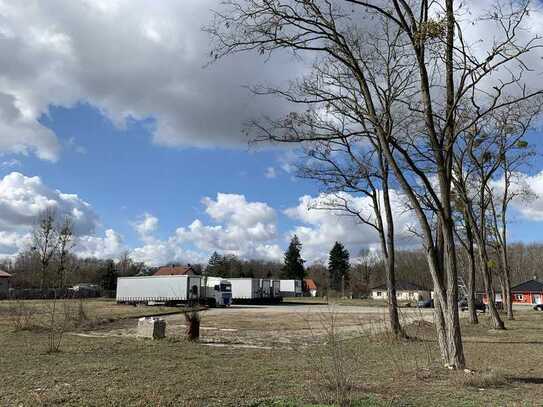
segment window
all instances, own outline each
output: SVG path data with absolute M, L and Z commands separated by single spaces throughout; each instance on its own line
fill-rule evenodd
M 377 291 L 376 295 L 377 297 L 381 297 L 382 296 L 382 292 L 381 291 Z
M 514 294 L 514 299 L 518 301 L 523 301 L 524 299 L 523 294 Z

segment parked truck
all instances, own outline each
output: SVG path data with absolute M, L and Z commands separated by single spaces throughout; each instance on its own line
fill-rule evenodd
M 257 304 L 267 304 L 280 302 L 282 299 L 279 293 L 279 288 L 274 288 L 274 281 L 270 279 L 238 278 L 231 278 L 230 281 L 232 285 L 232 300 L 234 303 Z
M 261 297 L 260 283 L 258 279 L 248 278 L 231 278 L 229 280 L 231 284 L 232 290 L 232 301 L 235 303 L 254 303 L 259 301 Z
M 124 303 L 135 304 L 140 303 L 149 304 L 163 304 L 170 305 L 203 303 L 212 306 L 230 306 L 232 297 L 231 285 L 229 281 L 213 277 L 203 278 L 200 276 L 187 275 L 177 276 L 165 276 L 125 277 L 117 279 L 117 288 L 116 297 L 117 303 Z
M 281 279 L 280 282 L 280 293 L 282 297 L 293 297 L 302 296 L 303 293 L 302 288 L 302 281 L 295 279 Z

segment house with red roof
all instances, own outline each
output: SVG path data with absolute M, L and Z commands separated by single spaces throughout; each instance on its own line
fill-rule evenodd
M 308 294 L 312 297 L 316 297 L 317 295 L 317 286 L 313 279 L 304 279 L 303 282 L 303 292 Z
M 543 283 L 539 281 L 534 278 L 514 286 L 511 288 L 512 302 L 514 304 L 525 304 L 523 305 L 539 304 L 543 303 Z M 502 302 L 501 292 L 496 292 L 495 296 L 495 300 L 498 304 Z M 486 305 L 488 302 L 487 297 L 485 293 L 483 293 L 483 301 Z
M 156 276 L 179 275 L 194 275 L 196 274 L 194 270 L 190 264 L 186 266 L 175 266 L 173 265 L 160 267 L 153 275 Z

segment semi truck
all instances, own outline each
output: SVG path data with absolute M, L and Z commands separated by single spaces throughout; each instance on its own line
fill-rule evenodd
M 302 281 L 295 279 L 281 279 L 280 282 L 280 293 L 282 297 L 293 297 L 302 296 L 303 292 L 302 287 Z
M 189 276 L 185 275 L 179 276 L 169 275 L 171 276 L 154 276 L 122 277 L 117 279 L 117 288 L 116 297 L 117 303 L 121 303 L 136 304 L 141 303 L 150 305 L 155 304 L 175 305 L 184 304 L 190 305 L 200 303 L 212 306 L 229 306 L 232 301 L 232 289 L 230 281 L 214 277 Z
M 261 299 L 261 295 L 260 282 L 258 279 L 248 278 L 233 278 L 229 279 L 231 284 L 232 290 L 232 301 L 236 303 L 246 303 L 257 302 Z
M 280 302 L 282 299 L 279 292 L 279 280 L 247 278 L 230 278 L 229 280 L 232 285 L 232 302 L 240 304 L 267 304 Z

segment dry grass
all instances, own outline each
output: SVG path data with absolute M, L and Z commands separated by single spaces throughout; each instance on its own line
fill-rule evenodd
M 97 337 L 82 337 L 69 333 L 65 335 L 60 354 L 46 354 L 47 333 L 39 331 L 13 331 L 4 312 L 0 314 L 0 369 L 3 379 L 0 383 L 0 405 L 37 406 L 41 405 L 194 406 L 285 406 L 341 404 L 343 399 L 353 406 L 400 405 L 513 405 L 522 399 L 525 405 L 538 405 L 543 397 L 542 353 L 543 321 L 540 314 L 528 311 L 519 313 L 506 332 L 492 332 L 483 324 L 477 327 L 464 326 L 466 356 L 470 367 L 475 373 L 451 372 L 441 367 L 431 324 L 414 320 L 405 327 L 413 339 L 401 341 L 394 340 L 376 330 L 373 335 L 344 336 L 340 328 L 347 322 L 345 315 L 339 315 L 332 329 L 340 334 L 331 336 L 317 334 L 315 342 L 295 349 L 283 346 L 270 349 L 260 349 L 205 346 L 208 331 L 203 330 L 200 344 L 177 340 L 147 341 L 125 336 Z M 268 316 L 263 324 L 255 322 L 253 327 L 249 317 L 240 323 L 240 338 L 246 328 L 265 337 L 291 322 L 298 329 L 300 315 L 291 315 L 287 321 L 282 321 L 285 315 L 277 312 L 276 317 Z M 102 317 L 112 305 L 107 302 L 96 302 L 83 309 L 89 318 Z M 113 328 L 137 323 L 126 319 L 106 326 Z M 227 328 L 232 320 L 227 318 L 221 323 L 218 315 L 212 323 Z M 118 309 L 115 314 L 124 318 L 135 310 Z M 210 315 L 203 313 L 202 328 L 209 324 Z M 317 326 L 318 315 L 310 315 L 310 324 Z M 305 336 L 311 336 L 311 330 L 305 329 Z M 330 325 L 321 329 L 330 332 Z M 77 331 L 86 329 L 84 324 Z
M 457 385 L 481 389 L 501 387 L 510 383 L 510 379 L 503 369 L 491 369 L 480 372 L 457 372 L 453 380 L 457 380 Z

